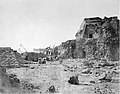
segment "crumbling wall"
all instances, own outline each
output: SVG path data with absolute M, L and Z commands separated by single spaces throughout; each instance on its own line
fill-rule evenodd
M 119 33 L 120 35 L 119 29 L 120 25 L 119 24 L 119 19 L 116 17 L 109 17 L 111 18 L 104 17 L 103 19 L 99 17 L 95 17 L 91 18 L 85 18 L 79 30 L 76 34 L 76 39 L 74 40 L 69 40 L 65 42 L 64 42 L 59 46 L 56 47 L 52 49 L 48 47 L 49 48 L 44 51 L 49 54 L 50 52 L 50 56 L 51 56 L 56 59 L 57 57 L 57 61 L 60 58 L 65 58 L 63 59 L 72 58 L 86 58 L 101 59 L 106 59 L 114 61 L 118 61 L 119 59 Z
M 0 48 L 0 62 L 1 66 L 9 66 L 7 67 L 12 66 L 19 66 L 19 62 L 18 62 L 14 53 L 15 53 L 14 50 L 9 47 L 2 47 L 4 48 Z
M 0 47 L 0 64 L 1 66 L 10 67 L 20 67 L 20 64 L 22 64 L 26 62 L 17 51 L 14 50 L 9 47 Z
M 85 58 L 86 56 L 86 54 L 83 44 L 85 41 L 86 40 L 82 38 L 78 39 L 80 38 L 76 39 L 76 45 L 75 54 L 76 56 L 74 57 L 79 58 Z
M 75 53 L 76 45 L 76 41 L 74 40 L 69 40 L 67 41 L 62 43 L 59 47 L 61 49 L 57 49 L 60 51 L 58 51 L 59 53 L 59 57 L 62 58 L 66 59 L 69 58 L 75 58 Z
M 108 18 L 106 16 L 103 20 L 102 29 L 103 30 L 101 30 L 104 35 L 101 36 L 105 36 L 104 39 L 104 44 L 107 46 L 109 54 L 108 56 L 109 60 L 115 61 L 119 60 L 119 19 L 118 21 L 117 17 L 112 17 Z
M 85 21 L 84 24 L 85 24 L 83 28 L 83 30 L 79 30 L 79 32 L 77 32 L 76 37 L 76 42 L 77 40 L 76 45 L 77 43 L 76 47 L 78 51 L 77 50 L 78 54 L 77 53 L 78 57 L 82 57 L 81 54 L 83 55 L 85 52 L 85 57 L 88 58 L 86 57 L 97 59 L 103 59 L 103 58 L 113 61 L 118 61 L 119 59 L 119 32 L 120 34 L 119 29 L 119 21 L 117 17 L 109 17 L 111 18 L 104 17 L 104 19 L 101 19 L 101 20 L 97 18 L 98 19 L 94 18 L 93 19 L 85 18 L 84 21 Z M 96 19 L 96 21 L 93 20 Z M 86 41 L 81 41 L 84 40 Z

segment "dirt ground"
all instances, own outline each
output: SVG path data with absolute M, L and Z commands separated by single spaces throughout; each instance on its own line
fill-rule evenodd
M 67 59 L 69 60 L 65 60 L 61 63 L 58 61 L 52 62 L 48 62 L 45 64 L 30 64 L 29 67 L 23 68 L 15 68 L 7 69 L 7 73 L 10 74 L 16 74 L 18 79 L 20 79 L 20 87 L 24 89 L 27 93 L 36 94 L 53 94 L 51 93 L 58 94 L 119 94 L 119 80 L 118 82 L 114 82 L 96 83 L 90 83 L 91 80 L 95 81 L 96 79 L 93 75 L 89 75 L 85 74 L 84 75 L 81 73 L 82 69 L 83 71 L 81 61 L 83 60 L 75 59 L 77 60 Z M 79 75 L 79 84 L 77 85 L 72 84 L 68 83 L 68 80 L 73 76 L 77 76 L 75 75 Z M 49 90 L 51 86 L 54 86 L 54 88 L 53 92 Z M 115 78 L 118 79 L 119 79 L 119 76 Z M 119 72 L 119 69 L 118 70 Z M 100 93 L 101 92 L 103 93 Z

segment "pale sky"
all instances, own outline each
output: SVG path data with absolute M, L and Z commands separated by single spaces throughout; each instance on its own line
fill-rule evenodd
M 75 35 L 79 28 L 82 22 L 85 17 L 94 17 L 98 16 L 103 18 L 105 16 L 109 16 L 107 17 L 114 16 L 118 16 L 119 10 L 118 6 L 119 2 L 119 0 L 0 0 L 0 47 L 10 47 L 16 50 L 18 50 L 20 44 L 22 44 L 27 50 L 28 51 L 32 51 L 34 47 L 35 48 L 45 48 L 51 45 L 59 45 L 60 43 L 70 39 L 75 39 Z

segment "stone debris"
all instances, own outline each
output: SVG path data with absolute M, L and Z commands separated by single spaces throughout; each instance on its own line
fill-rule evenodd
M 118 67 L 116 63 L 120 63 L 119 62 L 107 61 L 108 64 L 107 65 L 98 67 L 99 64 L 95 64 L 98 62 L 100 63 L 102 61 L 91 60 L 87 61 L 87 59 L 69 59 L 67 60 L 63 60 L 62 63 L 57 65 L 49 63 L 46 65 L 44 65 L 44 64 L 35 68 L 36 69 L 27 68 L 27 70 L 20 70 L 20 68 L 16 69 L 14 73 L 13 71 L 15 70 L 11 69 L 9 70 L 13 70 L 9 72 L 12 73 L 13 73 L 19 76 L 16 77 L 20 77 L 20 73 L 24 74 L 24 77 L 19 78 L 21 79 L 20 82 L 23 89 L 33 93 L 34 94 L 34 92 L 41 92 L 41 94 L 44 94 L 51 93 L 53 92 L 48 89 L 53 85 L 55 87 L 55 91 L 54 93 L 59 92 L 64 92 L 64 90 L 68 90 L 65 92 L 69 91 L 69 88 L 73 88 L 74 86 L 78 86 L 78 88 L 83 87 L 84 89 L 83 93 L 84 92 L 93 92 L 89 94 L 98 94 L 101 92 L 101 94 L 104 94 L 103 92 L 107 92 L 111 90 L 111 92 L 115 92 L 117 89 L 109 87 L 103 88 L 105 84 L 110 84 L 111 86 L 115 85 L 115 87 L 119 84 L 115 82 L 120 82 L 118 81 L 119 77 L 119 74 Z M 84 64 L 84 62 L 86 62 L 92 64 L 92 68 L 90 64 Z M 111 64 L 114 64 L 114 66 L 108 66 Z M 27 82 L 23 81 L 23 79 L 28 81 Z M 86 89 L 88 87 L 91 89 Z M 25 74 L 23 73 L 21 72 L 25 72 Z M 84 94 L 88 94 L 89 93 L 86 93 Z M 104 63 L 103 60 L 102 62 Z M 18 74 L 17 72 L 18 70 Z M 60 75 L 59 73 L 60 71 Z M 58 87 L 57 85 L 58 83 Z M 59 87 L 59 91 L 58 89 Z M 115 94 L 117 94 L 116 92 Z M 99 89 L 101 90 L 98 90 Z M 88 91 L 85 91 L 86 90 Z M 91 90 L 93 91 L 90 91 Z M 105 93 L 106 94 L 108 93 Z
M 54 93 L 55 93 L 55 89 L 54 85 L 53 85 L 49 87 L 49 92 Z
M 76 76 L 74 76 L 70 77 L 71 78 L 67 81 L 71 84 L 78 85 L 79 83 L 78 76 L 74 77 Z
M 28 61 L 25 61 L 18 52 L 14 50 L 9 47 L 0 47 L 0 65 L 3 66 L 11 68 L 12 67 L 17 67 L 24 66 L 25 63 L 28 63 Z
M 9 77 L 9 81 L 10 79 L 11 86 L 16 87 L 18 87 L 20 83 L 20 80 L 16 77 L 18 76 L 14 74 L 10 74 Z
M 10 88 L 19 88 L 19 87 L 26 92 L 33 94 L 35 94 L 39 92 L 41 94 L 58 93 L 63 94 L 95 94 L 119 94 L 119 80 L 120 80 L 119 76 L 120 72 L 119 51 L 119 19 L 116 17 L 109 17 L 111 18 L 104 17 L 103 19 L 98 17 L 93 17 L 95 18 L 85 18 L 82 25 L 81 24 L 80 29 L 76 34 L 76 39 L 65 41 L 67 42 L 62 42 L 61 45 L 52 48 L 48 47 L 44 49 L 33 49 L 38 52 L 27 52 L 20 54 L 16 51 L 12 49 L 9 47 L 0 47 L 0 94 L 3 93 L 5 94 L 3 88 L 9 87 Z
M 20 84 L 22 89 L 28 92 L 33 92 L 35 91 L 33 90 L 37 88 L 31 83 L 27 81 L 21 81 Z

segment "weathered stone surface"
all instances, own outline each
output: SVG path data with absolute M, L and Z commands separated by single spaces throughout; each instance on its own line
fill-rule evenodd
M 119 27 L 120 27 L 119 23 L 119 19 L 116 17 L 109 17 L 111 18 L 104 17 L 103 19 L 99 17 L 95 17 L 91 18 L 85 18 L 82 23 L 79 30 L 78 31 L 75 36 L 76 36 L 76 39 L 71 40 L 67 40 L 67 41 L 61 43 L 61 45 L 57 46 L 52 48 L 48 47 L 44 49 L 40 49 L 39 52 L 43 53 L 47 56 L 44 56 L 50 59 L 48 60 L 57 60 L 61 58 L 63 59 L 74 58 L 90 58 L 98 60 L 105 59 L 113 61 L 118 61 L 119 59 L 119 36 L 120 32 Z
M 85 57 L 88 58 L 100 59 L 105 58 L 109 60 L 116 61 L 120 60 L 119 59 L 119 21 L 117 17 L 109 17 L 111 18 L 104 17 L 104 19 L 98 18 L 100 17 L 96 17 L 94 18 L 85 18 L 81 26 L 79 31 L 76 34 L 76 48 L 78 53 L 78 57 L 81 58 Z
M 18 52 L 14 50 L 9 47 L 1 47 L 0 50 L 0 64 L 1 66 L 10 67 L 20 67 L 20 65 L 21 65 L 27 62 L 27 61 L 24 60 Z
M 0 62 L 1 66 L 9 66 L 7 67 L 14 66 L 19 66 L 19 62 L 18 62 L 15 54 L 17 53 L 12 49 L 10 47 L 6 47 L 4 48 L 0 48 L 0 55 L 1 53 L 0 58 L 0 60 L 1 64 Z
M 75 58 L 75 54 L 76 44 L 75 45 L 76 41 L 74 40 L 69 40 L 65 42 L 64 42 L 60 45 L 61 49 L 59 49 L 60 55 L 61 57 L 66 59 L 67 58 Z

